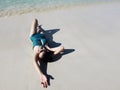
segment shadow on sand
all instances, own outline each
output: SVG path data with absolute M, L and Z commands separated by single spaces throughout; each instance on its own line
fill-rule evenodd
M 47 67 L 48 63 L 51 63 L 59 60 L 63 57 L 62 56 L 73 52 L 74 51 L 76 50 L 74 49 L 65 49 L 62 53 L 53 58 L 52 58 L 50 53 L 47 53 L 45 57 L 46 58 L 42 58 L 44 59 L 39 61 L 40 63 L 40 67 L 41 71 L 45 74 L 48 80 L 48 85 L 50 85 L 50 80 L 52 79 L 53 81 L 54 77 L 48 74 L 47 71 Z M 54 34 L 60 30 L 61 29 L 55 29 L 45 30 L 42 28 L 40 27 L 42 26 L 39 26 L 42 31 L 44 32 L 50 47 L 56 47 L 61 45 L 61 43 L 58 43 L 53 40 L 53 34 Z

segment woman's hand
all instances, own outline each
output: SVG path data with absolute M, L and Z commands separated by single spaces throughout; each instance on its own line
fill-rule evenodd
M 42 75 L 41 79 L 41 83 L 42 87 L 47 88 L 48 84 L 47 77 L 44 75 Z

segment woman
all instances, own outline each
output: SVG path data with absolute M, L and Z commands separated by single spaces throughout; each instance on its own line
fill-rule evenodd
M 44 73 L 40 70 L 39 66 L 40 66 L 39 60 L 44 60 L 41 58 L 45 57 L 46 51 L 49 50 L 47 51 L 52 51 L 53 53 L 52 57 L 53 56 L 54 56 L 58 54 L 64 50 L 64 47 L 62 46 L 57 47 L 53 48 L 50 48 L 48 45 L 44 32 L 39 28 L 38 21 L 37 19 L 33 19 L 35 20 L 33 21 L 30 33 L 30 38 L 32 42 L 33 46 L 34 58 L 34 64 L 41 78 L 41 85 L 45 88 L 47 88 L 48 85 L 47 78 Z

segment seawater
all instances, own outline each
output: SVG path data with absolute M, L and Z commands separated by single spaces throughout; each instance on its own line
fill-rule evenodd
M 99 2 L 104 2 L 119 1 L 117 0 L 0 0 L 0 17 L 4 16 L 8 16 L 16 14 L 22 14 L 35 11 L 37 12 L 40 11 L 44 11 L 59 8 L 67 6 L 71 6 L 77 4 L 82 4 L 80 5 L 85 4 L 87 4 Z

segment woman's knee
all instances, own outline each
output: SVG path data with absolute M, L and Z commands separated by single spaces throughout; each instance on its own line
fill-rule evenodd
M 64 51 L 64 46 L 61 46 L 61 51 Z
M 60 46 L 58 50 L 60 52 L 64 51 L 64 46 Z

